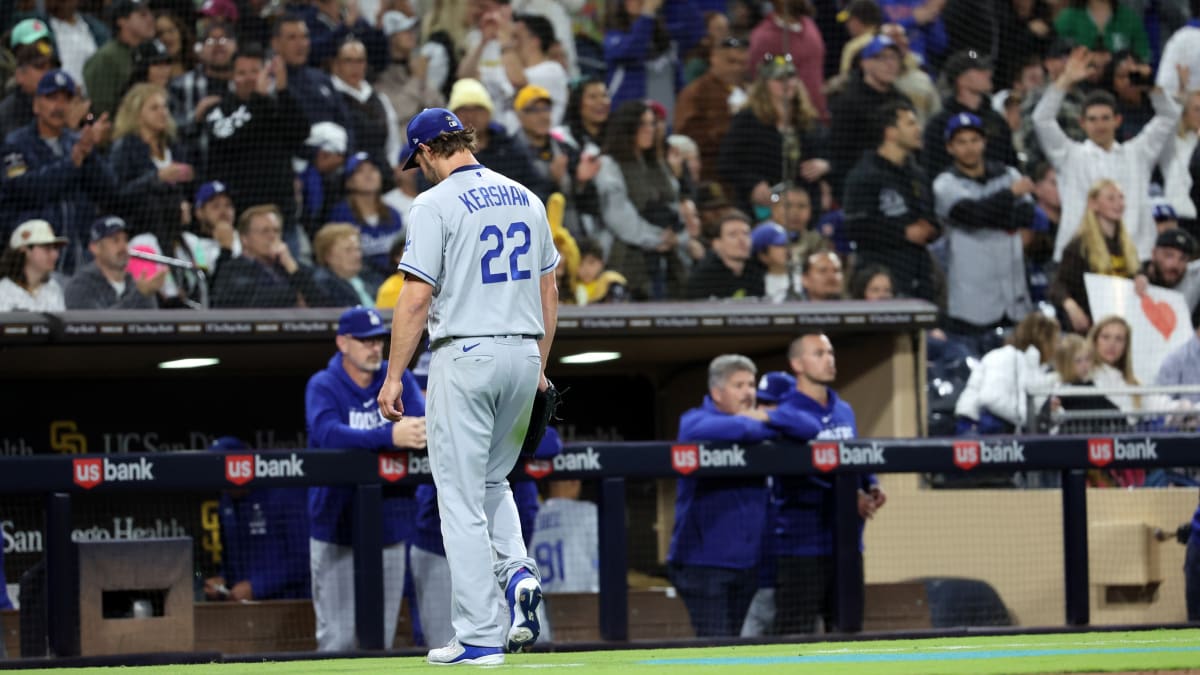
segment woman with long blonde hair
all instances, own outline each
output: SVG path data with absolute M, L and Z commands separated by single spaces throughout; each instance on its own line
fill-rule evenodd
M 1125 319 L 1116 315 L 1110 315 L 1100 319 L 1088 332 L 1086 338 L 1090 348 L 1092 360 L 1091 379 L 1100 387 L 1135 387 L 1141 385 L 1134 374 L 1130 350 L 1132 339 L 1132 329 Z M 1140 398 L 1121 395 L 1108 395 L 1109 400 L 1124 410 L 1133 410 L 1140 406 Z
M 182 148 L 174 143 L 176 138 L 176 125 L 167 105 L 167 92 L 160 86 L 142 82 L 132 87 L 123 98 L 117 112 L 113 133 L 115 141 L 111 158 L 112 167 L 118 181 L 118 212 L 130 226 L 133 234 L 148 232 L 154 234 L 165 251 L 173 245 L 181 230 L 185 186 L 193 180 L 193 168 L 182 160 Z
M 1096 387 L 1109 390 L 1140 386 L 1139 381 L 1134 374 L 1132 358 L 1132 329 L 1128 322 L 1120 316 L 1111 315 L 1099 319 L 1088 333 L 1087 340 L 1091 348 L 1093 364 L 1091 378 Z M 1120 486 L 1125 488 L 1144 484 L 1145 471 L 1141 469 L 1111 469 L 1107 471 L 1089 471 L 1088 484 L 1094 487 Z M 1119 394 L 1109 393 L 1104 396 L 1111 404 L 1122 411 L 1164 409 L 1173 405 L 1169 397 L 1159 395 L 1143 396 L 1136 394 Z M 1135 431 L 1143 420 L 1135 416 L 1124 419 L 1102 421 L 1103 429 L 1109 429 L 1121 426 L 1127 421 Z M 1088 431 L 1095 431 L 1097 426 L 1093 423 Z
M 717 164 L 718 175 L 733 191 L 738 206 L 758 219 L 767 216 L 771 203 L 771 187 L 781 182 L 799 185 L 808 191 L 814 205 L 820 204 L 819 181 L 831 170 L 820 135 L 815 133 L 818 114 L 788 55 L 778 56 L 767 54 L 759 68 L 757 78 L 750 87 L 746 106 L 734 116 L 727 135 L 722 139 Z
M 1121 188 L 1113 180 L 1105 179 L 1094 184 L 1088 193 L 1087 207 L 1076 234 L 1063 250 L 1062 260 L 1055 279 L 1048 290 L 1048 297 L 1059 310 L 1060 318 L 1076 332 L 1085 333 L 1092 324 L 1084 277 L 1088 273 L 1133 278 L 1139 269 L 1137 251 L 1122 219 L 1125 202 Z

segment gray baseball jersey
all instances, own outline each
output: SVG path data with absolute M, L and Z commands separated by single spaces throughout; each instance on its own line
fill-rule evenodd
M 520 334 L 542 337 L 544 331 L 539 285 L 541 276 L 557 267 L 559 256 L 553 242 L 544 206 L 536 196 L 522 185 L 478 164 L 459 168 L 433 188 L 416 197 L 410 209 L 408 239 L 399 269 L 431 284 L 435 291 L 429 318 L 430 343 L 451 337 Z
M 426 421 L 431 472 L 438 490 L 438 502 L 452 594 L 450 622 L 460 643 L 481 647 L 504 646 L 506 627 L 503 591 L 522 568 L 537 578 L 537 566 L 525 548 L 518 514 L 506 477 L 517 460 L 542 368 L 537 340 L 544 335 L 540 282 L 559 262 L 543 204 L 523 186 L 478 164 L 461 167 L 414 200 L 409 217 L 409 239 L 399 269 L 434 286 L 428 327 L 433 354 L 430 362 Z
M 557 498 L 545 500 L 538 512 L 531 547 L 540 572 L 543 590 L 550 593 L 581 592 L 599 592 L 598 525 L 598 508 L 591 502 Z

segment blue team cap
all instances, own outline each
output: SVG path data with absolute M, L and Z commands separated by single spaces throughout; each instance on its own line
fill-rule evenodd
M 419 144 L 428 142 L 442 133 L 459 131 L 463 130 L 463 125 L 455 114 L 444 108 L 427 108 L 412 118 L 407 126 L 407 145 L 400 151 L 399 162 L 403 170 L 409 170 L 418 166 L 415 157 Z
M 127 231 L 128 227 L 125 221 L 121 218 L 117 216 L 106 216 L 93 221 L 90 227 L 90 242 L 97 242 L 120 231 Z
M 981 119 L 977 116 L 970 113 L 962 112 L 951 117 L 947 122 L 944 132 L 944 141 L 949 142 L 958 131 L 965 129 L 973 129 L 984 135 L 984 128 Z
M 551 459 L 561 453 L 563 449 L 563 443 L 557 430 L 553 426 L 548 426 L 541 442 L 535 450 L 534 455 L 534 459 Z
M 338 335 L 347 335 L 360 339 L 386 335 L 390 332 L 390 328 L 384 321 L 377 310 L 360 306 L 346 310 L 339 319 L 338 326 Z
M 1154 205 L 1152 210 L 1154 221 L 1159 222 L 1169 220 L 1178 220 L 1177 214 L 1172 205 L 1164 202 L 1161 202 Z
M 860 58 L 865 59 L 874 58 L 878 56 L 886 49 L 893 49 L 899 54 L 901 49 L 891 38 L 882 34 L 878 34 L 860 51 Z
M 52 95 L 61 91 L 65 91 L 73 96 L 76 94 L 76 86 L 74 81 L 65 71 L 58 69 L 48 71 L 39 81 L 36 90 L 36 96 L 47 96 Z
M 357 152 L 346 160 L 343 176 L 343 180 L 348 180 L 361 165 L 365 162 L 370 161 L 368 153 L 364 152 Z
M 233 436 L 223 436 L 214 440 L 208 450 L 219 451 L 235 451 L 248 449 L 247 444 L 242 440 Z
M 794 376 L 784 371 L 771 371 L 763 374 L 759 380 L 757 392 L 757 401 L 764 403 L 779 403 L 783 397 L 796 388 L 796 380 Z
M 227 194 L 228 190 L 227 186 L 221 181 L 209 181 L 200 186 L 195 195 L 194 200 L 194 206 L 198 209 L 202 207 L 212 199 L 220 195 Z
M 789 238 L 787 232 L 781 225 L 771 222 L 760 224 L 752 230 L 751 235 L 752 253 L 757 254 L 770 246 L 786 246 L 789 242 Z

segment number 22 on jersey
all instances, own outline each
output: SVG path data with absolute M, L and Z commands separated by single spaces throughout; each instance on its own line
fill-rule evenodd
M 485 251 L 480 261 L 482 280 L 484 284 L 502 283 L 511 280 L 523 280 L 531 278 L 531 270 L 527 266 L 522 270 L 522 257 L 529 252 L 531 246 L 530 229 L 526 223 L 519 221 L 508 224 L 507 231 L 496 225 L 486 225 L 480 233 L 480 242 L 491 243 L 492 248 Z M 508 270 L 505 272 L 502 261 L 498 272 L 494 269 L 497 258 L 501 258 L 507 249 Z

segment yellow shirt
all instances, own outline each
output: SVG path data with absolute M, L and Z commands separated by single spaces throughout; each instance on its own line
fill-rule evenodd
M 405 275 L 402 273 L 395 273 L 386 279 L 381 285 L 378 291 L 375 304 L 378 309 L 393 309 L 397 301 L 405 280 Z

